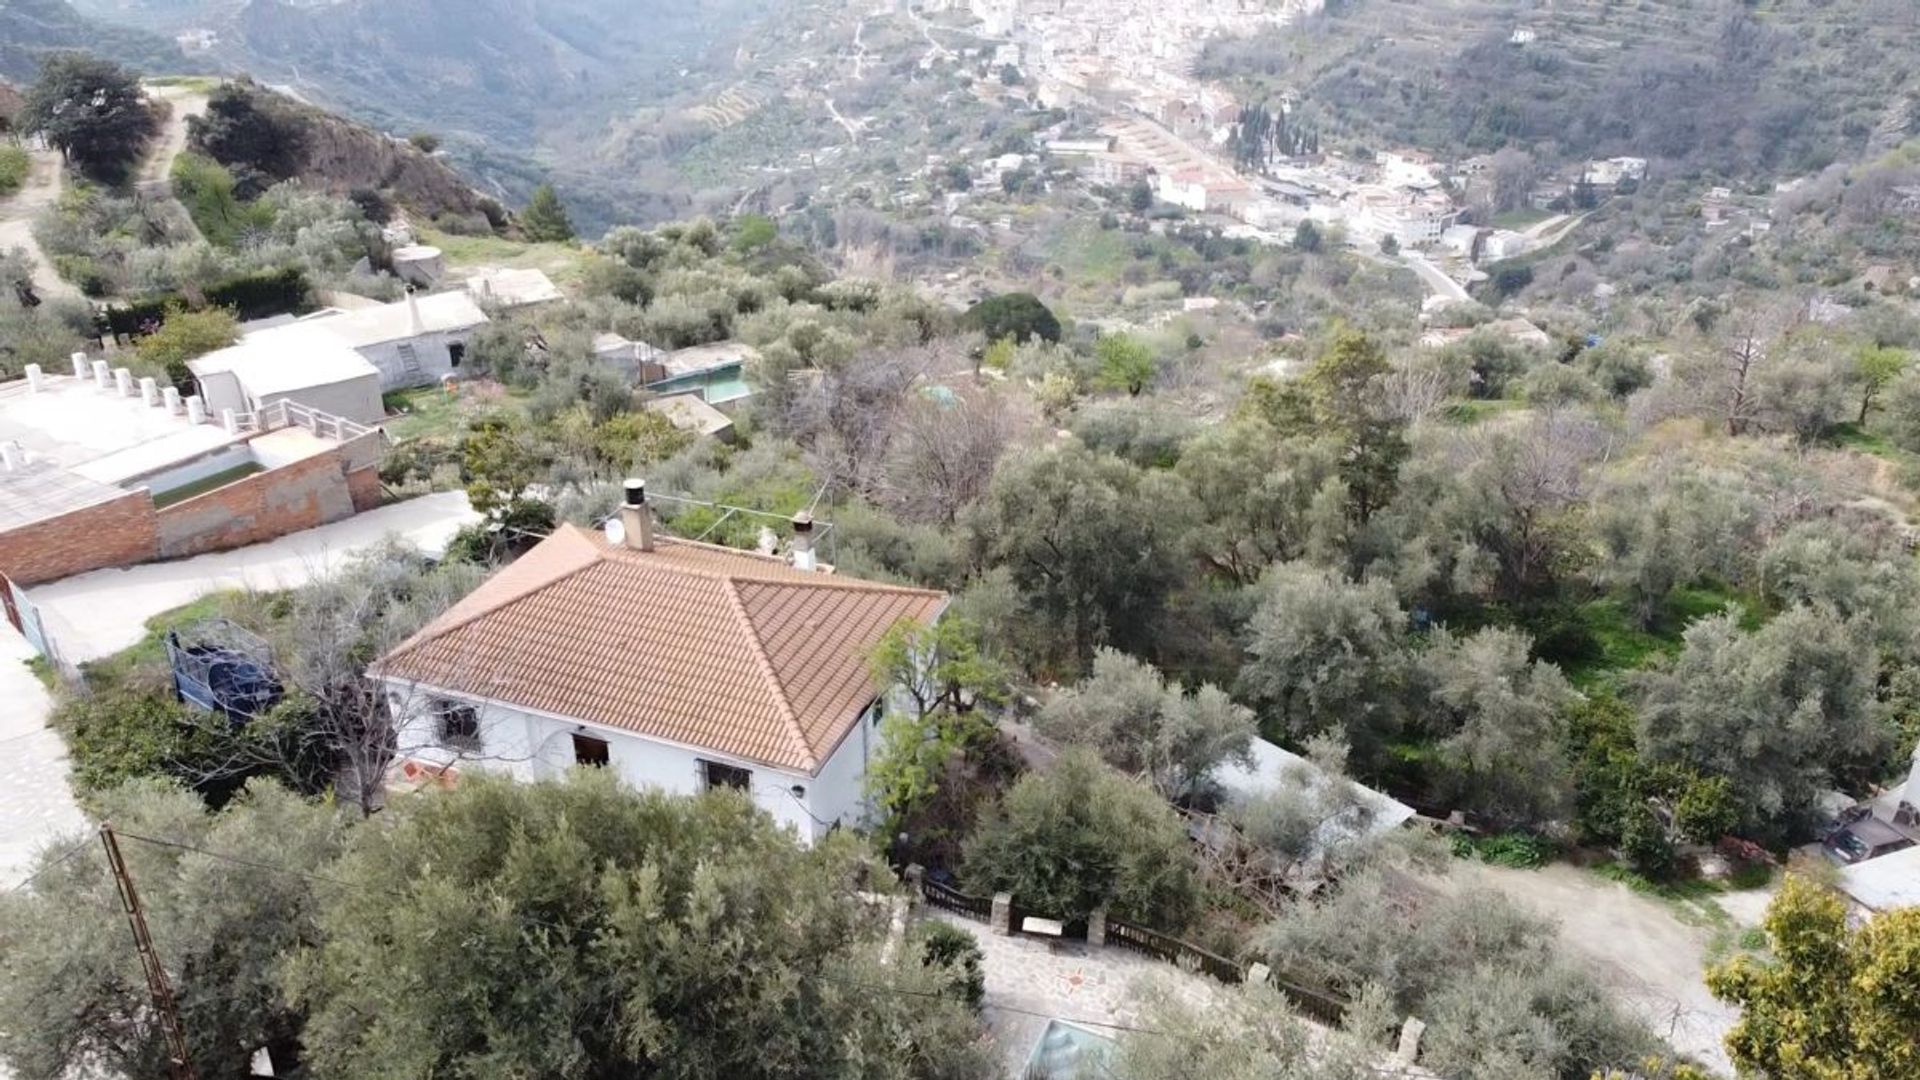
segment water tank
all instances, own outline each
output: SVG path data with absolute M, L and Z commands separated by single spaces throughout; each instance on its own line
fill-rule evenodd
M 395 249 L 392 256 L 395 273 L 403 280 L 418 287 L 428 288 L 438 283 L 445 273 L 444 257 L 440 249 L 432 246 L 414 244 Z

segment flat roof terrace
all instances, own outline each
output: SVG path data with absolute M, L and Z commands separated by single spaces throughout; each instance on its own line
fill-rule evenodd
M 245 439 L 211 423 L 193 424 L 161 407 L 148 406 L 137 396 L 123 397 L 113 390 L 99 390 L 92 381 L 66 376 L 45 375 L 36 394 L 24 380 L 0 385 L 0 444 L 14 443 L 24 450 L 28 462 L 48 463 L 103 485 L 116 485 Z

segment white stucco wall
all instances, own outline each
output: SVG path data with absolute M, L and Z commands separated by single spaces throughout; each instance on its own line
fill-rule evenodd
M 448 346 L 455 342 L 466 343 L 471 337 L 471 331 L 427 333 L 412 339 L 356 347 L 356 351 L 381 371 L 381 389 L 388 390 L 436 383 L 445 375 L 454 371 Z M 407 343 L 414 346 L 420 371 L 419 375 L 410 375 L 405 372 L 399 349 Z
M 381 378 L 370 373 L 362 377 L 288 391 L 265 394 L 254 400 L 253 406 L 256 410 L 283 399 L 288 399 L 299 405 L 369 426 L 380 425 L 385 417 L 381 394 Z
M 850 827 L 863 822 L 865 760 L 876 741 L 870 718 L 863 718 L 823 766 L 818 778 L 611 728 L 505 706 L 395 680 L 386 680 L 388 699 L 398 730 L 399 758 L 470 770 L 503 772 L 523 781 L 556 778 L 575 766 L 571 734 L 578 731 L 607 741 L 610 766 L 623 781 L 637 788 L 653 788 L 676 794 L 695 794 L 704 789 L 703 760 L 751 770 L 753 802 L 809 844 L 826 834 L 836 822 Z M 457 750 L 440 745 L 432 703 L 439 697 L 475 706 L 479 711 L 480 745 L 477 750 Z M 805 791 L 800 797 L 792 792 L 796 785 Z

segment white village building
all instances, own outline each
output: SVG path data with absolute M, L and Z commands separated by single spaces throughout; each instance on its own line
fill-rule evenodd
M 865 772 L 879 741 L 880 691 L 869 665 L 870 652 L 888 631 L 902 622 L 932 624 L 948 603 L 945 594 L 840 577 L 817 565 L 811 550 L 811 520 L 797 520 L 793 560 L 656 536 L 643 485 L 630 481 L 619 528 L 604 536 L 566 525 L 375 664 L 369 675 L 382 683 L 399 735 L 398 773 L 414 780 L 455 783 L 463 770 L 502 772 L 527 781 L 557 776 L 578 765 L 608 767 L 633 786 L 686 794 L 719 787 L 737 788 L 807 843 L 866 819 Z

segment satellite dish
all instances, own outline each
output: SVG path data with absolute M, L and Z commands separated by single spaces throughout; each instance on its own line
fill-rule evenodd
M 625 544 L 624 526 L 618 517 L 607 519 L 603 527 L 603 533 L 609 544 L 617 547 Z

